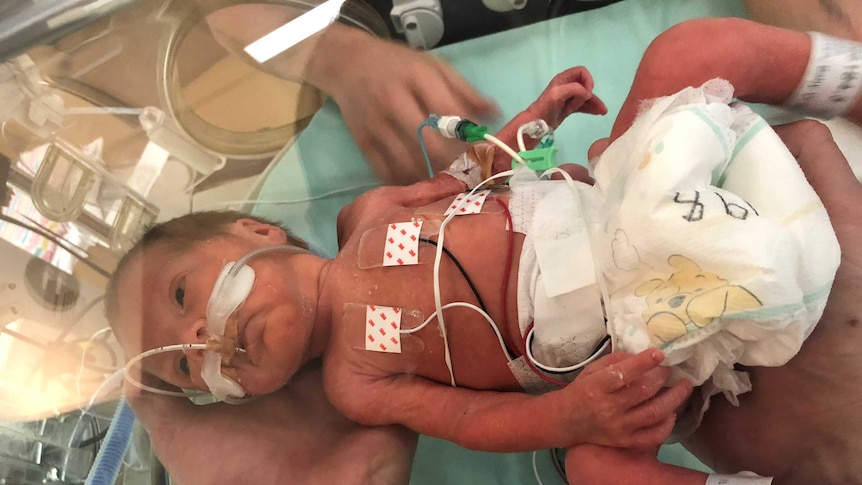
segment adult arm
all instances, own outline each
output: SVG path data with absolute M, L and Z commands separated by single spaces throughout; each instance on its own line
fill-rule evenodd
M 428 176 L 418 142 L 417 128 L 429 114 L 456 115 L 473 119 L 488 118 L 496 113 L 496 106 L 480 94 L 456 71 L 443 60 L 433 54 L 415 51 L 399 43 L 378 38 L 362 30 L 336 23 L 261 65 L 241 52 L 245 46 L 284 24 L 294 16 L 293 9 L 277 5 L 247 4 L 222 9 L 208 15 L 207 22 L 221 43 L 257 67 L 284 78 L 308 83 L 323 91 L 337 103 L 348 129 L 371 166 L 384 182 L 402 184 L 418 181 Z M 440 137 L 428 137 L 427 146 L 434 169 L 440 170 L 464 148 L 458 142 Z
M 832 222 L 842 251 L 841 262 L 822 318 L 797 355 L 782 367 L 749 367 L 753 390 L 740 396 L 740 407 L 735 407 L 720 399 L 714 401 L 696 434 L 685 443 L 706 464 L 720 471 L 747 469 L 766 475 L 775 476 L 775 485 L 832 484 L 856 483 L 862 474 L 862 466 L 858 459 L 862 444 L 862 416 L 857 403 L 862 402 L 862 382 L 859 377 L 862 357 L 858 350 L 862 342 L 862 301 L 859 297 L 862 278 L 862 189 L 825 125 L 810 120 L 776 128 L 777 132 L 797 159 L 809 182 L 821 198 Z
M 856 0 L 746 0 L 745 5 L 748 18 L 759 22 L 800 31 L 815 31 L 853 40 L 862 41 L 862 4 Z
M 859 218 L 862 205 L 862 187 L 856 179 L 826 126 L 814 120 L 804 120 L 775 128 L 820 196 L 830 216 L 842 249 L 842 259 L 826 309 L 817 327 L 796 356 L 783 367 L 749 367 L 753 390 L 740 396 L 740 406 L 736 407 L 723 399 L 713 399 L 702 424 L 684 443 L 700 459 L 718 472 L 729 473 L 751 470 L 763 476 L 775 476 L 774 485 L 800 485 L 814 483 L 834 485 L 850 483 L 861 475 L 857 457 L 862 445 L 859 432 L 862 427 L 862 415 L 855 404 L 862 398 L 857 369 L 862 368 L 862 358 L 858 351 L 862 336 L 857 327 L 862 318 L 858 289 L 862 284 L 862 223 Z M 568 476 L 574 481 L 598 485 L 624 483 L 702 485 L 707 478 L 705 473 L 660 463 L 652 450 L 622 449 L 587 444 L 571 448 L 566 459 Z
M 333 483 L 394 485 L 407 484 L 418 435 L 402 427 L 363 427 L 349 421 L 333 408 L 323 392 L 319 367 L 311 366 L 305 369 L 284 389 L 241 405 L 215 404 L 196 406 L 186 399 L 134 393 L 129 400 L 137 417 L 149 433 L 155 453 L 174 480 L 183 485 L 230 483 L 281 484 L 287 476 L 298 483 L 329 484 Z
M 808 35 L 800 32 L 769 26 L 738 18 L 713 18 L 687 21 L 670 28 L 655 39 L 648 47 L 637 70 L 632 87 L 620 111 L 611 133 L 611 141 L 615 140 L 631 125 L 643 100 L 672 94 L 688 86 L 699 86 L 708 80 L 716 77 L 728 80 L 734 87 L 736 97 L 744 101 L 780 105 L 789 98 L 801 81 L 808 63 L 811 45 Z M 857 100 L 845 117 L 858 124 L 862 121 L 862 100 Z

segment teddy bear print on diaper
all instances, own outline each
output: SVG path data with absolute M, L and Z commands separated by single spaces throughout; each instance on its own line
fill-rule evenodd
M 616 351 L 636 353 L 652 346 L 662 348 L 674 379 L 687 378 L 697 386 L 711 380 L 715 390 L 734 395 L 747 390 L 734 365 L 778 366 L 795 355 L 821 317 L 841 255 L 827 213 L 790 152 L 767 122 L 747 107 L 731 101 L 732 89 L 727 81 L 713 80 L 699 88 L 688 88 L 676 94 L 647 103 L 630 129 L 608 147 L 594 167 L 592 249 L 600 266 L 600 277 L 608 327 Z
M 668 258 L 668 263 L 674 270 L 669 277 L 662 279 L 650 279 L 636 288 L 635 295 L 644 297 L 647 305 L 643 315 L 652 344 L 659 347 L 696 330 L 703 329 L 713 323 L 719 322 L 720 317 L 726 313 L 730 313 L 762 307 L 760 300 L 743 286 L 731 284 L 716 274 L 704 271 L 693 261 L 682 255 L 673 255 Z

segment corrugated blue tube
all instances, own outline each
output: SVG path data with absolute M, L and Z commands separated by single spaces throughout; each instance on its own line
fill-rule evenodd
M 119 402 L 113 417 L 107 434 L 92 466 L 85 483 L 87 485 L 113 485 L 119 472 L 127 448 L 131 440 L 132 433 L 135 416 L 123 396 Z

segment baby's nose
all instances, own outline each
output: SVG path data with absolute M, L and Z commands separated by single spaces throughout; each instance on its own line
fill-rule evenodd
M 197 318 L 192 323 L 190 327 L 183 333 L 183 343 L 206 343 L 208 337 L 207 322 L 206 318 Z

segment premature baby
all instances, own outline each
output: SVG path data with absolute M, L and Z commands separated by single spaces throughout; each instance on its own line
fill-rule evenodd
M 398 424 L 472 448 L 494 451 L 518 451 L 593 443 L 612 446 L 650 446 L 664 441 L 692 387 L 719 375 L 714 389 L 743 393 L 744 383 L 731 367 L 738 360 L 775 365 L 790 357 L 820 316 L 837 263 L 837 244 L 821 205 L 796 168 L 758 175 L 742 141 L 771 133 L 751 114 L 731 105 L 726 85 L 691 90 L 655 102 L 597 162 L 594 187 L 581 167 L 569 168 L 570 180 L 542 180 L 528 168 L 518 168 L 508 184 L 470 193 L 472 166 L 501 172 L 512 163 L 501 151 L 475 146 L 465 164 L 410 187 L 381 187 L 362 196 L 338 215 L 339 254 L 331 261 L 306 251 L 266 252 L 247 260 L 254 274 L 235 310 L 237 352 L 230 356 L 230 376 L 250 395 L 278 390 L 309 360 L 322 358 L 327 396 L 349 418 L 368 425 Z M 131 354 L 176 343 L 205 343 L 210 340 L 207 318 L 212 295 L 226 265 L 257 249 L 300 243 L 278 226 L 234 213 L 189 215 L 156 228 L 121 261 L 108 295 L 108 312 L 121 344 Z M 585 69 L 575 68 L 558 75 L 537 100 L 499 133 L 498 138 L 511 142 L 518 127 L 538 118 L 555 127 L 572 112 L 605 113 Z M 142 361 L 142 370 L 180 388 L 208 389 L 201 374 L 207 350 L 158 354 Z M 527 394 L 539 381 L 565 384 L 554 392 Z M 603 341 L 609 333 L 618 352 L 603 355 Z M 775 193 L 779 188 L 792 195 L 784 200 Z M 523 359 L 529 346 L 535 359 Z M 696 301 L 709 293 L 709 304 Z

